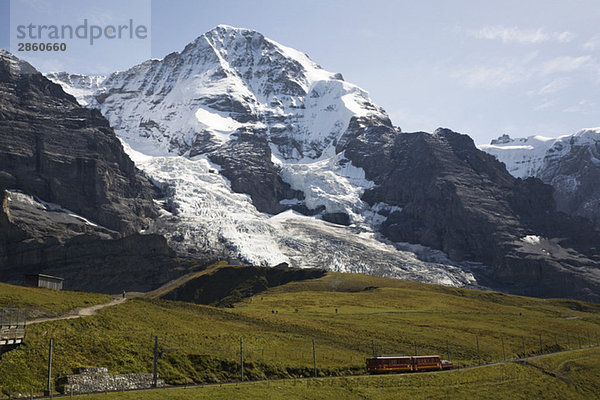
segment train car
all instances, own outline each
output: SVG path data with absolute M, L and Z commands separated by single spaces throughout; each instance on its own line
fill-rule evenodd
M 453 368 L 453 364 L 449 361 L 441 359 L 439 355 L 416 356 L 392 355 L 390 356 L 384 356 L 368 358 L 366 360 L 366 366 L 367 372 L 372 374 L 383 373 L 411 372 L 426 371 L 434 371 Z
M 452 362 L 447 360 L 442 360 L 442 369 L 445 370 L 449 369 L 453 369 L 454 367 Z
M 413 367 L 413 371 L 423 371 L 442 370 L 442 362 L 440 356 L 434 355 L 430 355 L 426 356 L 416 356 L 412 357 Z
M 397 356 L 384 356 L 367 358 L 366 363 L 367 372 L 372 374 L 383 373 L 405 372 L 409 372 L 413 370 L 412 357 L 399 355 Z

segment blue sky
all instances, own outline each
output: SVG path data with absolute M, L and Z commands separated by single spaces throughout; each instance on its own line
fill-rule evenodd
M 145 41 L 125 41 L 105 48 L 99 45 L 70 57 L 47 59 L 19 54 L 41 70 L 66 69 L 71 72 L 102 73 L 125 68 L 150 56 L 160 58 L 173 51 L 180 51 L 189 42 L 220 23 L 255 29 L 274 40 L 305 52 L 325 69 L 342 73 L 347 81 L 357 84 L 369 92 L 373 100 L 388 112 L 394 123 L 406 131 L 431 131 L 441 126 L 469 134 L 478 143 L 485 143 L 504 133 L 517 137 L 539 134 L 550 136 L 573 133 L 581 128 L 600 126 L 600 8 L 596 0 L 544 1 L 443 1 L 341 0 L 251 1 L 229 0 L 212 1 L 156 0 L 115 1 L 35 0 L 12 0 L 11 7 L 35 7 L 41 13 L 47 13 L 50 20 L 71 20 L 73 24 L 85 16 L 103 22 L 130 16 L 142 22 L 151 21 L 151 37 Z M 0 13 L 4 13 L 6 0 L 0 0 Z M 0 46 L 8 46 L 0 31 Z

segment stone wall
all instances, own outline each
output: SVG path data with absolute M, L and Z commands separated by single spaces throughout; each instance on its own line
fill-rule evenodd
M 60 393 L 67 394 L 79 394 L 97 392 L 120 391 L 138 389 L 145 389 L 153 387 L 153 375 L 148 373 L 134 374 L 109 375 L 107 368 L 80 368 L 77 375 L 70 375 L 59 378 L 57 382 L 57 389 Z M 164 386 L 164 381 L 159 379 L 158 384 L 159 387 Z

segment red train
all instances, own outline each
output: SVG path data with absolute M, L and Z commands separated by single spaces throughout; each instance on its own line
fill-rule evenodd
M 392 355 L 390 356 L 384 356 L 368 358 L 366 360 L 366 364 L 367 372 L 372 374 L 381 373 L 406 372 L 429 371 L 448 369 L 453 368 L 453 364 L 449 361 L 443 360 L 438 355 L 412 356 Z

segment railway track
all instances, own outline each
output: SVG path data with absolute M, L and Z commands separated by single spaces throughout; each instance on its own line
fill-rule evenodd
M 482 364 L 445 370 L 433 371 L 423 371 L 415 373 L 366 374 L 342 375 L 336 376 L 314 377 L 285 378 L 245 381 L 235 381 L 218 383 L 171 385 L 157 388 L 128 390 L 128 392 L 143 392 L 153 390 L 158 390 L 165 391 L 175 389 L 190 389 L 203 387 L 226 386 L 232 386 L 242 384 L 248 384 L 266 382 L 276 384 L 277 382 L 290 381 L 329 380 L 343 378 L 374 378 L 378 377 L 404 375 L 408 377 L 417 374 L 445 374 L 460 371 L 464 371 L 511 363 L 521 363 L 532 366 L 528 361 L 533 360 L 553 354 L 569 353 L 588 349 L 599 348 L 600 346 L 590 346 L 577 349 L 572 349 L 532 356 Z M 69 393 L 61 395 L 30 397 L 32 399 L 39 399 L 60 398 L 73 397 Z M 543 369 L 542 372 L 549 373 Z M 94 393 L 81 394 L 81 395 L 92 394 Z

